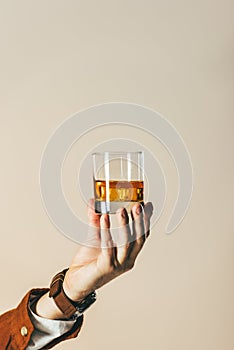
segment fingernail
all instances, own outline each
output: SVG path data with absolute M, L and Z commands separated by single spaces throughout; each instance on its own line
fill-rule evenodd
M 109 221 L 109 216 L 107 214 L 103 214 L 102 217 L 103 223 L 104 223 L 108 226 L 109 226 L 110 220 Z
M 125 207 L 121 212 L 121 214 L 122 218 L 126 219 L 127 217 L 127 213 Z
M 140 214 L 142 210 L 141 205 L 137 205 L 139 206 L 136 208 L 136 214 L 139 215 Z
M 149 207 L 153 212 L 154 207 L 153 209 L 153 205 L 150 201 L 149 203 Z

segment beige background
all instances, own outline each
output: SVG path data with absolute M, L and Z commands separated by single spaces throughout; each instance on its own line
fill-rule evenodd
M 51 0 L 31 1 L 1 1 L 0 22 L 1 49 L 0 64 L 1 123 L 0 136 L 0 156 L 1 162 L 0 185 L 1 233 L 0 239 L 1 295 L 0 312 L 14 307 L 30 287 L 47 286 L 52 275 L 68 264 L 77 246 L 61 235 L 50 222 L 42 206 L 39 187 L 39 166 L 44 146 L 54 129 L 68 116 L 91 105 L 112 101 L 132 102 L 153 108 L 166 117 L 181 133 L 190 151 L 195 171 L 195 186 L 190 210 L 176 232 L 170 236 L 164 235 L 164 229 L 175 199 L 177 188 L 176 172 L 168 153 L 158 144 L 154 149 L 165 170 L 168 183 L 168 196 L 165 210 L 133 271 L 100 290 L 98 303 L 87 313 L 86 321 L 79 338 L 59 345 L 57 349 L 90 349 L 167 350 L 230 350 L 234 348 L 233 315 L 233 207 L 233 38 L 233 1 L 183 0 L 132 1 L 128 0 L 72 1 Z M 74 170 L 67 164 L 65 179 Z M 72 192 L 69 185 L 67 189 L 72 201 Z M 145 142 L 152 142 L 145 137 Z

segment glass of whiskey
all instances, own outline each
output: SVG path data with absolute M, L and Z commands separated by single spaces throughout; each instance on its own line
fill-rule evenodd
M 144 153 L 140 151 L 138 152 L 114 152 L 94 153 L 92 154 L 93 160 L 93 176 L 95 205 L 95 212 L 101 214 L 107 213 L 108 214 L 114 214 L 120 208 L 125 207 L 129 214 L 135 202 L 139 202 L 144 206 Z

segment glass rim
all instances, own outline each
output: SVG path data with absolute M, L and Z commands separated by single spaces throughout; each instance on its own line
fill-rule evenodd
M 105 151 L 103 152 L 95 152 L 91 154 L 93 156 L 98 155 L 102 155 L 102 156 L 106 154 L 113 155 L 111 154 L 116 155 L 120 155 L 135 154 L 144 154 L 144 151 Z

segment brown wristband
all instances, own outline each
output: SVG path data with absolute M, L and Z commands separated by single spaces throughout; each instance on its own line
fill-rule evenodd
M 68 319 L 72 317 L 75 318 L 79 317 L 88 307 L 96 301 L 96 293 L 92 292 L 81 301 L 79 302 L 75 302 L 68 298 L 63 289 L 63 283 L 65 276 L 65 275 L 68 270 L 68 268 L 64 270 L 55 275 L 51 282 L 50 287 L 49 297 L 53 298 L 57 306 L 61 311 L 64 315 Z

